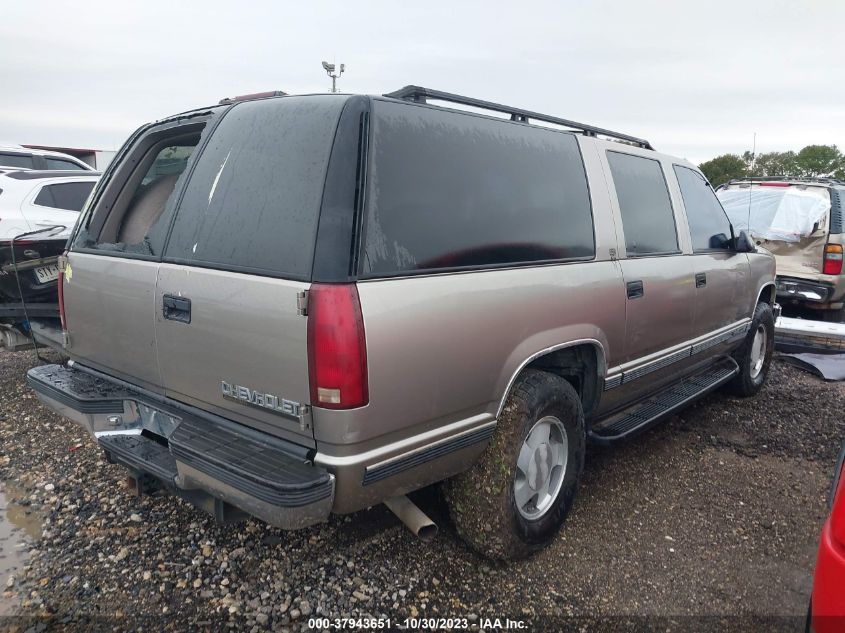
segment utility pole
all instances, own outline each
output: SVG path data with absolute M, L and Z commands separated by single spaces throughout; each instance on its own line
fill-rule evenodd
M 332 80 L 332 88 L 331 92 L 336 94 L 336 81 L 343 73 L 345 69 L 345 64 L 341 63 L 339 67 L 339 72 L 335 72 L 336 68 L 334 63 L 330 64 L 326 61 L 322 61 L 322 66 Z

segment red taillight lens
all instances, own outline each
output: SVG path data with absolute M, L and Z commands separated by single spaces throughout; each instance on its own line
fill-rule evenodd
M 827 244 L 824 249 L 823 274 L 837 275 L 842 273 L 843 259 L 843 246 L 836 244 Z
M 368 403 L 367 357 L 363 318 L 356 284 L 311 284 L 308 300 L 308 344 L 311 402 L 313 406 L 335 409 L 346 409 L 364 406 Z

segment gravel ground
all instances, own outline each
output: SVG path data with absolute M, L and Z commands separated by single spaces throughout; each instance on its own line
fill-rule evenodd
M 525 622 L 531 630 L 802 630 L 830 477 L 844 432 L 845 392 L 840 384 L 828 383 L 776 361 L 764 392 L 747 401 L 716 393 L 645 434 L 617 448 L 589 448 L 582 489 L 563 531 L 549 548 L 518 564 L 494 565 L 471 552 L 455 536 L 436 487 L 414 496 L 441 526 L 440 534 L 428 545 L 415 540 L 385 508 L 378 507 L 298 532 L 283 532 L 256 521 L 222 526 L 178 499 L 163 497 L 137 499 L 121 482 L 123 470 L 107 463 L 93 441 L 76 425 L 49 412 L 25 386 L 24 373 L 35 362 L 30 351 L 0 354 L 0 479 L 16 490 L 16 506 L 43 518 L 41 536 L 30 541 L 29 561 L 0 586 L 5 604 L 14 604 L 24 617 L 0 619 L 0 630 L 222 630 L 308 630 L 308 617 L 381 616 L 400 620 L 405 617 L 461 617 L 472 627 L 494 628 L 484 618 L 507 617 Z

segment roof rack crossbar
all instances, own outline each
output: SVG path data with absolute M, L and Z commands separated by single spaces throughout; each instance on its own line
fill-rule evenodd
M 426 103 L 428 99 L 458 104 L 503 113 L 509 115 L 511 121 L 528 123 L 532 119 L 562 126 L 582 133 L 587 136 L 596 136 L 600 135 L 628 142 L 645 149 L 654 150 L 649 141 L 629 135 L 548 115 L 487 101 L 417 86 L 409 85 L 383 96 L 421 103 Z

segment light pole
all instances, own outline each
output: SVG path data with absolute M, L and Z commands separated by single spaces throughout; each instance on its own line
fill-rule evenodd
M 345 64 L 341 63 L 339 67 L 339 72 L 335 73 L 336 68 L 334 64 L 330 64 L 323 60 L 322 65 L 323 68 L 332 79 L 332 88 L 331 92 L 336 94 L 336 81 L 343 73 L 345 69 Z

